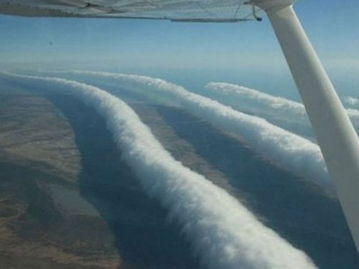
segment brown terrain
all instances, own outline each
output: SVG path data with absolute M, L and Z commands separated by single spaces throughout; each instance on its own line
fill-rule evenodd
M 1 81 L 0 88 L 0 238 L 0 260 L 1 268 L 115 268 L 122 263 L 115 246 L 113 235 L 107 224 L 92 205 L 81 196 L 77 180 L 81 169 L 81 157 L 74 140 L 74 132 L 70 124 L 53 104 L 43 97 L 20 89 L 12 84 Z
M 188 243 L 179 232 L 180 228 L 175 224 L 167 222 L 167 213 L 158 202 L 144 194 L 133 173 L 121 159 L 121 153 L 115 146 L 103 120 L 91 109 L 70 97 L 45 95 L 18 84 L 0 79 L 0 262 L 1 268 L 114 268 L 128 269 L 135 268 L 198 268 L 197 260 L 192 257 Z M 145 120 L 151 124 L 169 145 L 177 138 L 171 128 L 166 128 L 153 108 L 144 106 L 137 109 L 147 115 Z M 197 157 L 189 145 L 179 139 L 176 145 L 179 157 L 193 158 L 193 164 L 204 161 Z

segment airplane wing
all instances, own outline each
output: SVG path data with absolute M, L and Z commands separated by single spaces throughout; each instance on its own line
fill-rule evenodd
M 175 21 L 212 22 L 235 22 L 249 20 L 260 19 L 257 14 L 261 9 L 245 3 L 245 0 L 10 0 L 0 0 L 0 14 L 27 16 L 88 17 L 117 18 L 159 19 L 165 19 Z

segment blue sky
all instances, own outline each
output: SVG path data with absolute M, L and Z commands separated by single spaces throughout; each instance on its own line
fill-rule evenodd
M 52 66 L 56 67 L 69 66 L 76 68 L 80 66 L 104 69 L 108 68 L 133 71 L 148 70 L 193 70 L 199 72 L 240 72 L 248 74 L 252 72 L 267 74 L 269 79 L 271 74 L 289 76 L 288 70 L 276 39 L 267 18 L 260 22 L 248 22 L 236 24 L 209 24 L 173 23 L 166 21 L 151 21 L 133 20 L 91 19 L 28 18 L 0 16 L 0 32 L 1 36 L 0 55 L 3 65 L 10 63 L 25 66 Z M 359 5 L 358 0 L 301 0 L 294 6 L 307 32 L 325 65 L 338 81 L 355 78 L 359 71 L 359 16 L 357 16 Z

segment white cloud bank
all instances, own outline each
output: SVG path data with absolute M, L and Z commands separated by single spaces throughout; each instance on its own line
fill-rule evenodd
M 137 75 L 119 74 L 100 72 L 74 71 L 71 75 L 87 76 L 93 79 L 97 77 L 99 81 L 107 83 L 117 83 L 120 91 L 123 87 L 139 92 L 147 92 L 156 93 L 161 96 L 165 96 L 176 102 L 186 110 L 197 116 L 209 122 L 213 125 L 223 130 L 235 133 L 242 137 L 257 153 L 275 162 L 290 171 L 305 178 L 324 186 L 326 190 L 333 191 L 334 187 L 329 178 L 325 163 L 318 145 L 302 137 L 289 132 L 274 125 L 259 117 L 251 116 L 233 109 L 209 98 L 192 93 L 180 86 L 165 81 L 160 79 Z
M 203 93 L 210 97 L 234 108 L 242 111 L 243 109 L 252 113 L 258 113 L 258 112 L 269 120 L 272 119 L 280 126 L 289 130 L 295 131 L 299 131 L 299 133 L 308 134 L 311 127 L 303 104 L 281 97 L 271 95 L 263 92 L 238 85 L 221 82 L 210 82 L 205 86 L 206 91 Z M 353 109 L 347 109 L 348 114 L 356 128 L 359 129 L 359 110 Z M 355 102 L 354 97 L 348 101 Z M 297 129 L 302 127 L 302 130 Z
M 220 82 L 209 82 L 205 87 L 209 95 L 218 98 L 218 100 L 222 101 L 226 103 L 232 101 L 235 106 L 238 102 L 247 106 L 251 106 L 255 105 L 257 109 L 259 105 L 262 110 L 269 110 L 275 113 L 279 113 L 293 115 L 297 117 L 306 118 L 306 113 L 303 104 L 284 98 L 275 96 L 259 91 L 238 85 L 228 83 Z
M 56 78 L 49 78 L 3 74 L 3 75 L 26 83 L 30 87 L 43 88 L 71 95 L 91 106 L 106 120 L 108 129 L 112 132 L 115 141 L 123 153 L 123 157 L 137 174 L 146 192 L 150 195 L 160 200 L 165 207 L 169 209 L 171 216 L 182 225 L 185 233 L 200 256 L 203 263 L 210 269 L 268 269 L 299 269 L 316 268 L 311 260 L 301 251 L 292 246 L 272 230 L 266 227 L 237 200 L 202 176 L 185 167 L 168 153 L 154 137 L 148 127 L 142 123 L 133 110 L 121 100 L 96 87 L 77 82 Z
M 347 96 L 343 98 L 343 102 L 348 105 L 353 106 L 355 106 L 359 104 L 359 99 L 355 97 L 349 96 Z

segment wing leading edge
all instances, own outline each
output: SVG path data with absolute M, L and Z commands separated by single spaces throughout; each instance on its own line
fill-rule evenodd
M 0 0 L 0 13 L 4 14 L 24 16 L 68 17 L 90 17 L 113 18 L 161 19 L 176 21 L 203 22 L 234 22 L 259 19 L 256 14 L 260 9 L 244 2 L 244 0 L 141 0 L 34 0 L 30 1 L 26 0 Z

